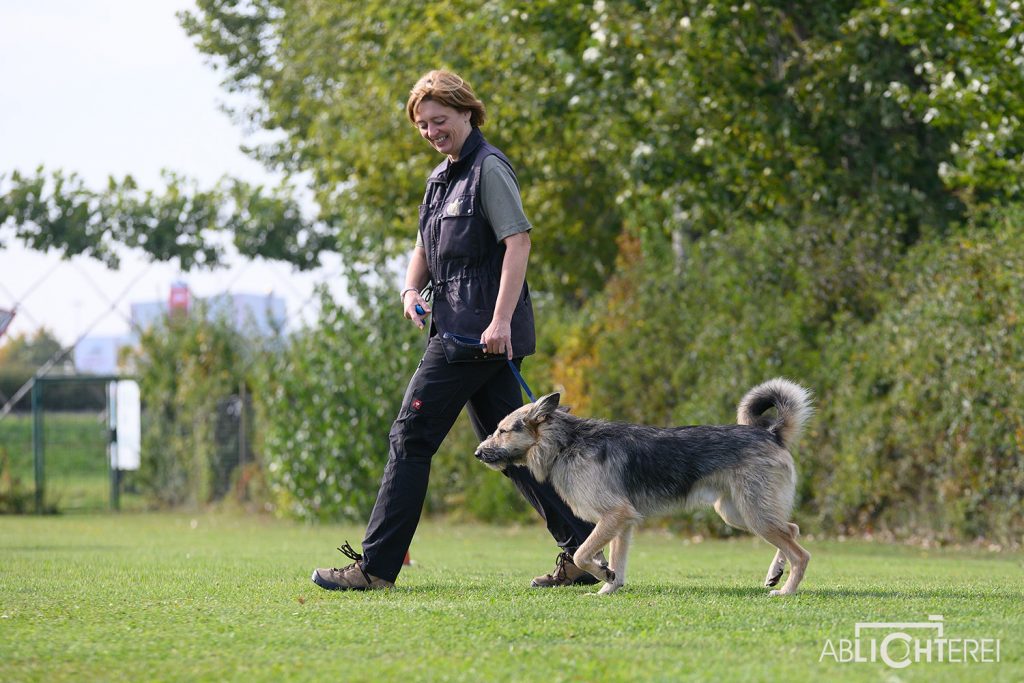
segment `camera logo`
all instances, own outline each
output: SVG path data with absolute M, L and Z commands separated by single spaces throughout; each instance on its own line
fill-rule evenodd
M 944 619 L 942 615 L 929 615 L 927 622 L 859 622 L 855 624 L 854 639 L 826 640 L 818 663 L 830 659 L 837 663 L 872 663 L 880 661 L 894 669 L 903 669 L 914 663 L 998 663 L 1000 659 L 1000 640 L 989 638 L 947 638 L 944 633 Z

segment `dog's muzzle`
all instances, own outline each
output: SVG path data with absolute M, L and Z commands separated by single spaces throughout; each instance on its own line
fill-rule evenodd
M 485 449 L 479 448 L 474 453 L 475 457 L 483 463 L 494 468 L 503 469 L 507 466 L 510 454 L 503 449 Z

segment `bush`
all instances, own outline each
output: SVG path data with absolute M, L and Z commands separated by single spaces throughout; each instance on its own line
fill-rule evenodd
M 237 393 L 244 382 L 251 352 L 245 339 L 225 319 L 208 320 L 200 307 L 187 316 L 170 318 L 143 332 L 134 358 L 143 404 L 143 432 L 142 459 L 138 485 L 156 502 L 166 505 L 208 503 L 226 490 L 234 466 L 237 462 L 237 449 L 231 451 L 219 447 L 216 435 L 219 406 L 224 399 Z
M 416 346 L 422 343 L 411 324 L 400 315 L 392 287 L 354 282 L 354 302 L 347 306 L 334 301 L 326 291 L 321 292 L 321 314 L 318 326 L 294 334 L 281 354 L 268 356 L 257 374 L 255 396 L 268 484 L 281 513 L 307 519 L 364 519 L 372 506 L 386 460 L 390 425 L 401 404 L 403 390 L 417 363 Z
M 1024 375 L 1020 360 L 1024 355 L 1024 300 L 1024 233 L 1021 229 L 1024 209 L 1018 206 L 988 214 L 977 225 L 945 240 L 916 248 L 899 272 L 885 312 L 847 340 L 836 337 L 831 362 L 837 373 L 834 391 L 823 411 L 830 437 L 819 444 L 822 463 L 813 487 L 823 525 L 836 530 L 884 529 L 900 534 L 929 534 L 944 540 L 983 537 L 1020 543 L 1024 527 L 1020 512 L 1024 495 Z

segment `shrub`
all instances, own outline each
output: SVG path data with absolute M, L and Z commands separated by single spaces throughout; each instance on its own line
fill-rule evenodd
M 1024 353 L 1024 301 L 1024 233 L 1020 228 L 1024 210 L 1018 205 L 990 213 L 966 231 L 915 249 L 899 272 L 885 313 L 847 339 L 835 338 L 832 366 L 838 371 L 831 403 L 824 410 L 831 437 L 820 444 L 823 463 L 814 485 L 821 518 L 826 527 L 841 530 L 886 529 L 899 534 L 928 534 L 947 539 L 984 537 L 1020 542 L 1024 527 L 1020 513 L 1024 491 Z
M 225 319 L 208 320 L 200 307 L 187 316 L 173 317 L 157 324 L 142 333 L 139 348 L 134 357 L 143 403 L 143 429 L 142 460 L 138 480 L 140 487 L 159 503 L 166 505 L 208 503 L 225 489 L 238 453 L 219 448 L 216 436 L 218 404 L 226 397 L 236 394 L 244 381 L 250 355 L 247 342 Z

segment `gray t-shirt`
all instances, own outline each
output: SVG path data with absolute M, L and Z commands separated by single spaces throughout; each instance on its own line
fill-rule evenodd
M 496 156 L 491 155 L 484 159 L 481 171 L 481 201 L 483 214 L 492 227 L 498 242 L 514 234 L 529 231 L 532 227 L 523 210 L 518 183 L 510 168 Z M 422 235 L 417 231 L 416 247 L 423 247 Z

